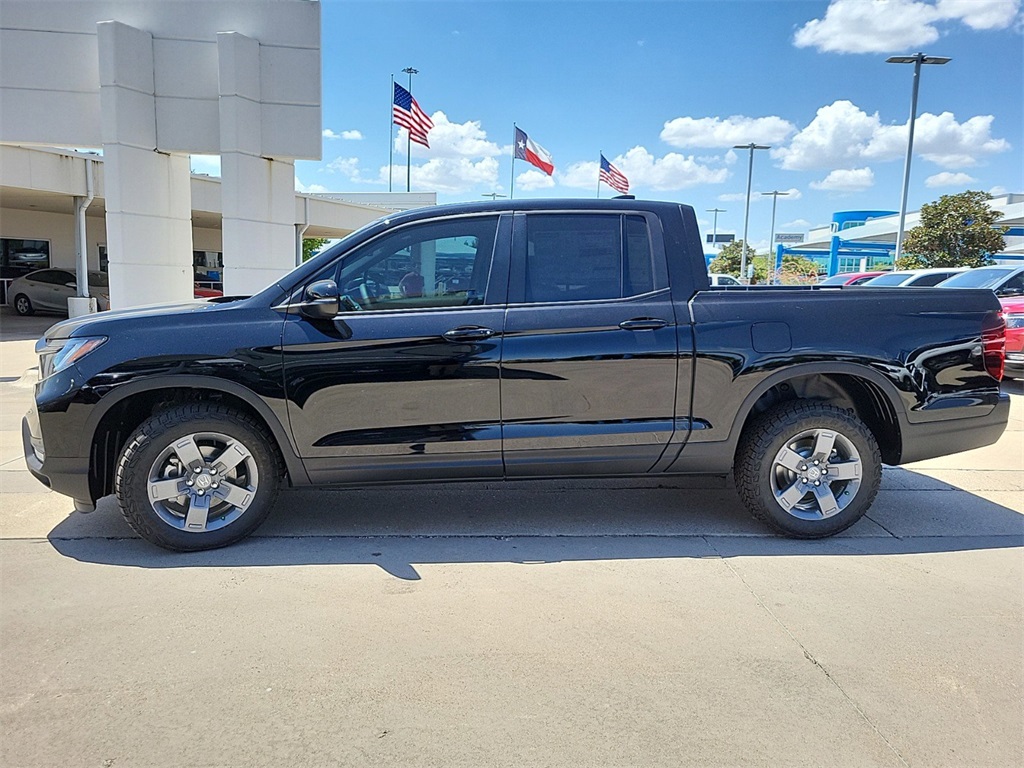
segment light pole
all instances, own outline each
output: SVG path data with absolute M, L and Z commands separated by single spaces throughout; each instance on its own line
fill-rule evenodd
M 923 64 L 943 65 L 950 61 L 950 57 L 927 56 L 920 52 L 912 55 L 894 56 L 887 58 L 885 63 L 914 64 L 914 70 L 907 150 L 902 190 L 896 247 L 892 270 L 896 270 L 896 263 L 901 256 L 904 235 L 914 134 L 916 118 L 921 66 Z
M 779 189 L 774 189 L 768 193 L 760 193 L 766 197 L 771 196 L 771 233 L 768 239 L 768 250 L 771 251 L 775 246 L 775 207 L 778 203 L 778 197 L 780 194 L 783 198 L 790 193 L 780 193 Z M 774 253 L 771 258 L 775 258 Z
M 407 192 L 411 191 L 411 130 L 407 129 Z M 409 85 L 408 90 L 411 96 L 412 92 L 412 78 L 414 74 L 418 74 L 420 71 L 412 67 L 408 67 L 401 70 L 408 75 L 408 81 Z
M 717 221 L 718 213 L 725 212 L 727 211 L 724 209 L 720 209 L 717 208 L 713 209 L 706 209 L 706 212 L 713 212 L 714 216 L 713 221 L 713 235 L 712 246 L 714 250 L 717 246 Z
M 480 196 L 487 198 L 491 198 L 493 202 L 498 198 L 505 198 L 506 196 L 502 194 L 498 193 L 485 193 Z
M 752 173 L 754 150 L 766 150 L 771 148 L 767 145 L 758 145 L 752 142 L 744 145 L 734 145 L 733 149 L 749 149 L 748 179 L 746 197 L 743 243 L 741 254 L 741 280 L 746 279 L 747 265 L 748 238 L 750 201 L 752 184 Z

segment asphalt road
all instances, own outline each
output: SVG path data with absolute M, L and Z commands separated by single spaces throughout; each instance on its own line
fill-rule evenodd
M 209 554 L 171 554 L 135 539 L 108 497 L 91 516 L 72 513 L 70 500 L 48 492 L 24 472 L 17 429 L 32 390 L 22 375 L 33 363 L 30 341 L 48 322 L 3 318 L 0 339 L 0 766 L 549 766 L 808 765 L 1017 766 L 1024 758 L 1024 387 L 1008 383 L 1014 401 L 1011 428 L 996 446 L 887 472 L 871 515 L 838 539 L 800 543 L 770 536 L 745 514 L 733 490 L 708 481 L 495 483 L 336 491 L 287 491 L 257 537 Z

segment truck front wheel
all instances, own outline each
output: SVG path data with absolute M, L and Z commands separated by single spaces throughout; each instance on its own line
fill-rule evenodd
M 793 401 L 759 414 L 745 429 L 736 457 L 734 475 L 739 495 L 753 516 L 786 535 L 798 538 L 818 538 L 832 535 L 848 528 L 863 516 L 874 500 L 881 481 L 881 456 L 875 438 L 863 423 L 848 411 L 832 405 L 810 401 Z
M 262 425 L 255 418 L 215 403 L 199 402 L 177 406 L 157 413 L 142 423 L 128 441 L 119 459 L 115 479 L 115 492 L 127 523 L 142 537 L 152 543 L 168 549 L 186 551 L 209 549 L 230 544 L 252 533 L 270 513 L 282 473 L 279 455 Z

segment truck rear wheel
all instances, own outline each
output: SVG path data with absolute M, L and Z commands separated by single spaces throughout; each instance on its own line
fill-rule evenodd
M 875 438 L 863 423 L 850 412 L 832 405 L 810 401 L 795 401 L 778 406 L 760 415 L 745 429 L 736 457 L 734 475 L 739 495 L 753 516 L 786 535 L 798 538 L 818 538 L 832 535 L 848 528 L 864 515 L 876 496 L 881 481 L 881 456 Z
M 251 534 L 270 513 L 282 473 L 280 459 L 272 440 L 260 423 L 252 417 L 217 404 L 201 402 L 178 406 L 159 412 L 143 422 L 127 442 L 119 460 L 115 478 L 115 492 L 127 523 L 142 537 L 152 543 L 168 549 L 186 551 L 209 549 L 228 545 Z

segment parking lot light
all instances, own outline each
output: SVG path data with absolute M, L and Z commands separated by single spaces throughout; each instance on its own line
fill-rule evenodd
M 943 65 L 950 61 L 950 57 L 930 56 L 919 52 L 912 55 L 890 56 L 885 63 L 906 64 L 914 64 L 914 72 L 906 158 L 905 163 L 895 255 L 893 263 L 893 271 L 897 268 L 896 263 L 901 256 L 902 252 L 908 196 L 913 143 L 917 109 L 921 64 Z

